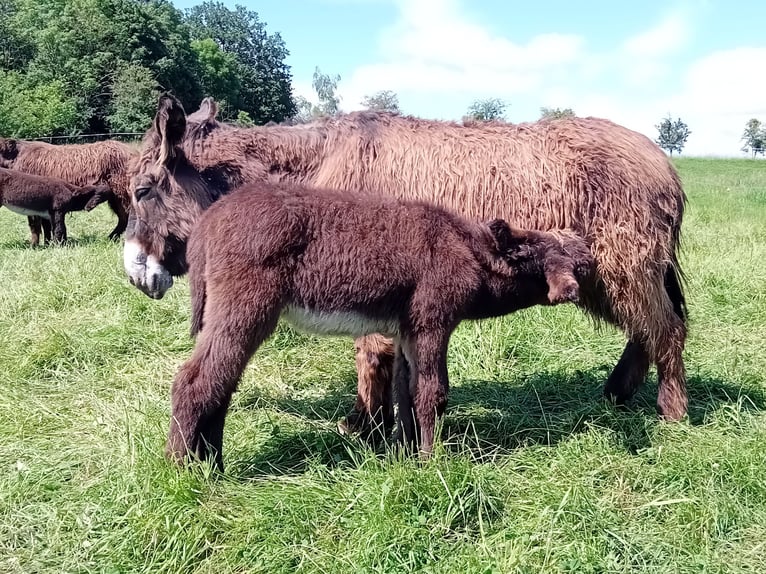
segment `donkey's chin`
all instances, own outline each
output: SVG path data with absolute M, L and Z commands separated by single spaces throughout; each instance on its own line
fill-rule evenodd
M 138 244 L 132 241 L 126 241 L 124 249 L 124 265 L 131 284 L 150 297 L 157 300 L 161 299 L 173 284 L 173 278 L 169 271 L 153 256 L 145 253 Z

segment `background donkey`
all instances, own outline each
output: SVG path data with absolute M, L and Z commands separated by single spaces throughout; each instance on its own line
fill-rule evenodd
M 221 467 L 223 426 L 231 396 L 250 357 L 275 328 L 280 315 L 298 327 L 313 333 L 356 336 L 379 332 L 396 338 L 398 367 L 403 438 L 411 443 L 417 434 L 408 399 L 413 399 L 422 453 L 431 452 L 436 419 L 445 409 L 448 389 L 446 355 L 450 334 L 461 320 L 497 316 L 533 305 L 577 301 L 580 280 L 588 277 L 595 264 L 586 243 L 575 235 L 561 236 L 545 232 L 512 230 L 502 219 L 486 224 L 474 223 L 430 204 L 283 184 L 262 183 L 245 186 L 211 205 L 192 229 L 187 250 L 172 249 L 167 238 L 178 236 L 177 219 L 165 217 L 179 205 L 213 201 L 202 177 L 178 153 L 166 168 L 134 178 L 135 224 L 130 241 L 137 242 L 166 269 L 189 270 L 192 301 L 192 333 L 198 339 L 191 357 L 179 370 L 172 388 L 172 417 L 167 446 L 168 455 L 181 460 L 189 453 L 204 459 L 212 449 L 217 464 Z M 404 373 L 411 373 L 410 381 L 401 381 Z
M 84 210 L 89 211 L 101 203 L 107 201 L 111 194 L 111 188 L 105 184 L 85 186 L 77 186 L 52 178 L 31 175 L 0 167 L 0 204 L 19 214 L 36 217 L 42 220 L 46 244 L 51 240 L 51 226 L 55 243 L 64 243 L 67 239 L 65 216 L 67 212 Z M 40 224 L 30 223 L 31 243 L 34 247 L 39 244 Z
M 112 190 L 105 199 L 118 218 L 117 226 L 109 234 L 109 239 L 117 239 L 124 231 L 127 225 L 130 203 L 128 166 L 139 155 L 136 149 L 124 143 L 110 140 L 85 144 L 53 145 L 45 142 L 0 138 L 0 166 L 35 175 L 59 179 L 78 186 L 100 183 L 107 184 Z M 36 223 L 30 218 L 30 225 L 35 225 L 39 228 L 39 219 Z
M 609 322 L 623 329 L 629 341 L 603 390 L 620 403 L 630 398 L 645 378 L 651 363 L 658 365 L 658 410 L 666 419 L 680 419 L 687 411 L 687 396 L 682 353 L 686 336 L 686 315 L 678 253 L 685 198 L 677 173 L 665 153 L 643 135 L 603 119 L 579 118 L 542 121 L 529 124 L 482 124 L 469 126 L 380 113 L 360 112 L 298 126 L 239 128 L 217 122 L 215 102 L 206 98 L 198 111 L 186 117 L 179 102 L 168 96 L 160 100 L 159 119 L 146 134 L 138 169 L 144 172 L 177 147 L 221 194 L 245 182 L 267 179 L 298 182 L 314 186 L 376 192 L 437 203 L 478 221 L 500 217 L 532 230 L 572 229 L 586 239 L 597 262 L 596 274 L 578 304 L 595 319 Z M 360 388 L 358 401 L 385 397 L 386 380 L 375 381 L 376 367 L 360 371 L 360 383 L 381 384 L 377 391 Z M 154 265 L 151 273 L 132 277 L 135 284 L 150 293 L 154 292 L 141 282 L 167 281 L 168 275 Z M 387 348 L 360 340 L 361 360 Z M 136 273 L 146 273 L 146 266 L 136 265 Z M 382 405 L 371 405 L 373 413 Z M 374 364 L 385 365 L 383 358 Z

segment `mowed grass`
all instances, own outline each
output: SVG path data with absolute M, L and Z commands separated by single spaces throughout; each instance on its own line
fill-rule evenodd
M 684 229 L 683 261 L 691 319 L 686 358 L 691 403 L 689 420 L 676 424 L 661 423 L 655 414 L 656 380 L 654 373 L 629 409 L 617 410 L 601 399 L 601 385 L 622 351 L 624 336 L 607 327 L 598 330 L 572 306 L 532 309 L 501 320 L 462 325 L 450 344 L 451 402 L 435 457 L 425 464 L 337 435 L 334 423 L 352 407 L 355 383 L 351 340 L 308 337 L 282 325 L 249 365 L 229 414 L 225 436 L 226 473 L 220 476 L 201 465 L 183 471 L 169 465 L 162 456 L 169 415 L 169 387 L 176 368 L 190 353 L 188 284 L 182 279 L 161 302 L 152 301 L 129 285 L 121 265 L 121 246 L 105 239 L 115 220 L 106 207 L 69 217 L 71 247 L 29 249 L 25 219 L 0 209 L 0 572 L 165 572 L 169 573 L 448 572 L 470 573 L 543 572 L 764 572 L 766 561 L 766 161 L 682 159 L 677 163 L 690 199 Z

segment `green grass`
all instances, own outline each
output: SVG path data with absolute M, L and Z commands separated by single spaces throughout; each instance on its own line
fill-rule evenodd
M 764 572 L 766 561 L 766 161 L 684 159 L 677 163 L 690 199 L 684 230 L 683 264 L 687 274 L 691 332 L 686 352 L 691 404 L 688 422 L 661 424 L 655 414 L 655 374 L 627 410 L 616 410 L 601 399 L 601 385 L 624 345 L 623 337 L 607 327 L 598 331 L 574 308 L 532 309 L 501 320 L 461 326 L 450 346 L 451 397 L 442 439 L 433 460 L 425 464 L 370 449 L 335 432 L 335 422 L 352 406 L 355 381 L 351 340 L 310 338 L 282 326 L 250 364 L 230 412 L 225 437 L 227 472 L 221 477 L 202 465 L 185 471 L 167 465 L 162 453 L 169 414 L 169 384 L 178 365 L 190 353 L 188 285 L 182 279 L 163 301 L 152 301 L 130 286 L 122 270 L 120 246 L 105 239 L 115 220 L 106 207 L 70 217 L 71 247 L 29 249 L 25 219 L 0 209 L 0 572 L 165 572 L 169 573 L 448 572 L 468 573 L 545 572 Z

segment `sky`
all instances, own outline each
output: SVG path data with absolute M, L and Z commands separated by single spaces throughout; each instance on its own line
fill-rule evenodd
M 705 0 L 624 2 L 617 0 L 550 1 L 474 0 L 234 0 L 225 5 L 241 4 L 258 13 L 270 32 L 280 32 L 290 53 L 294 94 L 316 100 L 310 85 L 314 69 L 341 76 L 338 90 L 343 111 L 360 110 L 362 97 L 384 89 L 396 91 L 402 112 L 426 118 L 460 120 L 475 99 L 500 98 L 508 104 L 505 118 L 514 123 L 537 120 L 542 106 L 572 108 L 578 116 L 605 117 L 656 139 L 656 125 L 665 117 L 681 118 L 691 130 L 683 155 L 740 157 L 745 123 L 754 117 L 766 122 L 766 33 L 766 3 L 762 0 Z M 187 8 L 199 1 L 175 0 L 176 7 Z

